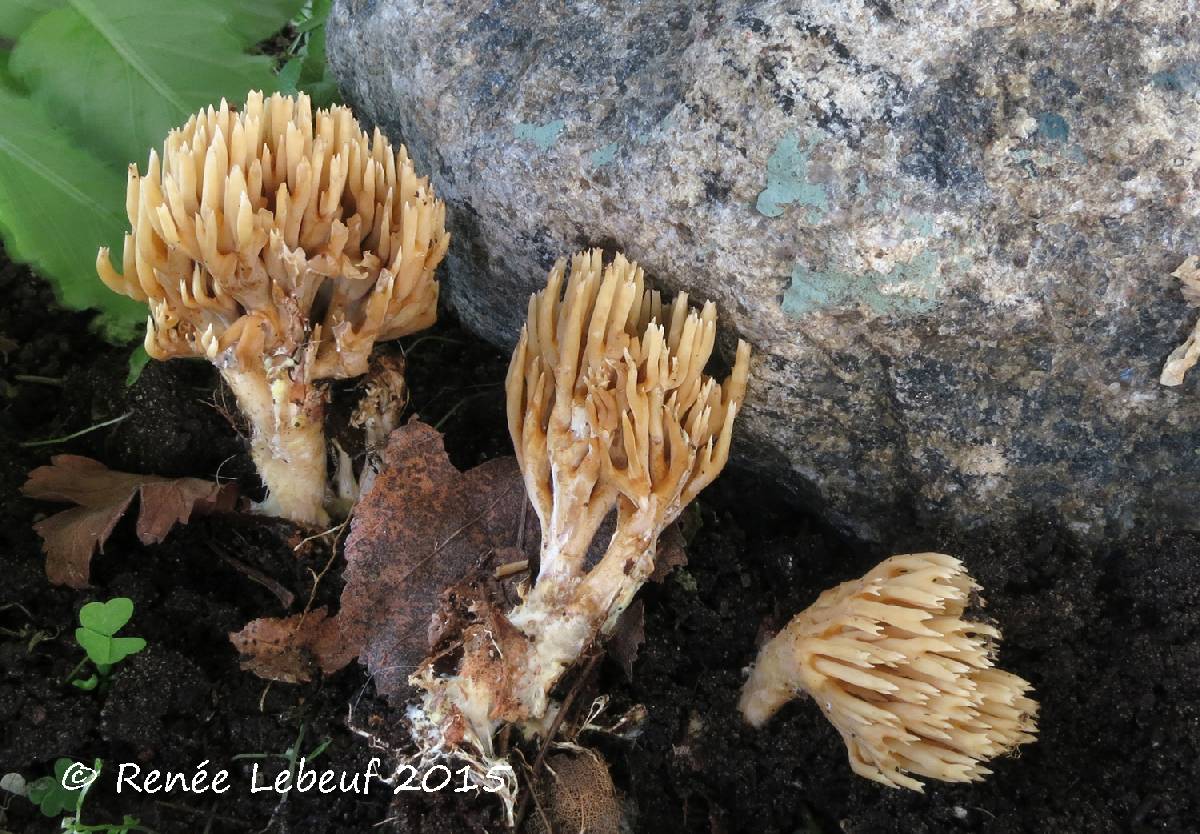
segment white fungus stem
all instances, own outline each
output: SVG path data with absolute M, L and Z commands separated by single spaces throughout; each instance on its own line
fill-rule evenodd
M 237 400 L 240 409 L 249 422 L 251 455 L 267 490 L 267 497 L 257 508 L 264 514 L 288 518 L 301 523 L 319 526 L 330 522 L 324 506 L 326 491 L 326 452 L 323 428 L 323 396 L 317 385 L 293 383 L 284 377 L 269 384 L 265 373 L 226 369 L 221 372 Z

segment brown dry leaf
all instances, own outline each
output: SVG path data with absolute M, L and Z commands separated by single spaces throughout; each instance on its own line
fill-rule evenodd
M 639 598 L 629 605 L 617 621 L 606 647 L 610 657 L 618 663 L 629 682 L 633 679 L 632 669 L 640 648 L 645 639 L 644 622 L 644 602 Z
M 274 680 L 304 680 L 313 661 L 326 673 L 333 673 L 359 656 L 374 677 L 379 693 L 407 696 L 407 680 L 436 645 L 444 647 L 462 639 L 467 622 L 488 620 L 494 638 L 506 622 L 492 605 L 503 596 L 502 584 L 488 578 L 495 566 L 527 559 L 535 567 L 540 544 L 539 523 L 525 496 L 523 481 L 514 458 L 495 459 L 463 473 L 454 467 L 445 452 L 442 434 L 415 419 L 392 433 L 381 453 L 376 473 L 366 479 L 346 543 L 345 585 L 336 617 L 300 620 L 298 616 L 258 619 L 230 638 L 243 654 L 243 667 Z M 686 562 L 682 536 L 673 526 L 659 546 L 664 570 Z M 631 620 L 616 655 L 624 666 L 631 664 L 641 640 L 639 624 Z M 596 551 L 603 551 L 605 535 L 602 527 Z M 488 571 L 475 570 L 486 563 Z
M 463 473 L 455 468 L 445 453 L 442 435 L 432 427 L 414 420 L 392 433 L 369 491 L 361 497 L 346 545 L 345 587 L 337 620 L 342 635 L 340 656 L 331 659 L 336 669 L 358 654 L 375 678 L 377 690 L 388 695 L 402 692 L 409 676 L 429 653 L 429 626 L 446 589 L 460 582 L 472 569 L 500 548 L 512 547 L 522 540 L 520 529 L 525 504 L 523 482 L 514 458 L 495 459 Z M 523 537 L 537 547 L 537 534 Z
M 265 679 L 290 683 L 307 682 L 311 679 L 317 656 L 331 651 L 328 641 L 337 642 L 338 634 L 332 620 L 327 620 L 327 609 L 322 607 L 307 612 L 283 618 L 262 618 L 251 621 L 241 631 L 229 634 L 231 642 L 242 656 L 241 667 Z
M 414 420 L 390 434 L 377 471 L 359 500 L 346 544 L 345 584 L 337 617 L 296 628 L 297 618 L 257 620 L 232 639 L 242 652 L 261 656 L 244 659 L 245 668 L 277 674 L 296 673 L 295 653 L 309 653 L 325 673 L 334 672 L 359 655 L 375 677 L 377 690 L 386 694 L 401 694 L 410 674 L 429 654 L 431 621 L 443 604 L 444 592 L 499 549 L 510 557 L 513 548 L 523 544 L 524 552 L 536 552 L 538 541 L 535 514 L 524 511 L 525 497 L 521 476 L 513 458 L 496 459 L 466 472 L 457 471 L 445 453 L 442 435 L 430 426 Z
M 50 465 L 33 469 L 22 489 L 23 494 L 34 499 L 78 504 L 36 523 L 33 528 L 43 538 L 43 548 L 47 556 L 46 573 L 51 583 L 79 589 L 87 586 L 91 558 L 103 545 L 129 506 L 135 494 L 140 493 L 140 507 L 136 527 L 139 540 L 146 544 L 160 543 L 176 523 L 186 523 L 194 512 L 230 511 L 237 497 L 235 487 L 194 478 L 170 478 L 113 471 L 91 458 L 65 454 L 53 456 Z
M 669 526 L 660 537 L 657 548 L 654 567 L 649 580 L 661 584 L 675 568 L 686 566 L 688 562 L 686 550 L 686 539 L 680 527 L 680 523 L 677 521 Z

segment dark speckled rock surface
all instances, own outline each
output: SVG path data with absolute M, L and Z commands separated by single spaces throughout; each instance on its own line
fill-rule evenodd
M 554 258 L 591 244 L 622 247 L 664 287 L 719 302 L 727 351 L 736 332 L 753 343 L 758 353 L 736 453 L 836 523 L 866 537 L 889 539 L 897 525 L 1018 521 L 1048 508 L 1085 539 L 1137 524 L 1192 526 L 1200 514 L 1199 371 L 1178 389 L 1160 387 L 1158 370 L 1195 319 L 1170 274 L 1200 243 L 1200 61 L 1194 9 L 1181 0 L 1115 3 L 814 0 L 810 2 L 517 2 L 430 0 L 337 0 L 329 31 L 330 56 L 347 98 L 363 116 L 404 141 L 452 207 L 454 245 L 444 272 L 447 296 L 466 324 L 496 342 L 512 343 L 525 305 Z

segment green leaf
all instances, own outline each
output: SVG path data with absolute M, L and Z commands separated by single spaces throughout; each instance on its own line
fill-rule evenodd
M 98 666 L 111 666 L 144 649 L 147 644 L 143 638 L 112 637 L 84 628 L 77 628 L 75 634 L 77 642 L 85 649 L 89 658 Z
M 102 603 L 96 601 L 88 603 L 82 607 L 79 613 L 80 624 L 85 628 L 105 636 L 112 636 L 123 626 L 128 623 L 133 614 L 134 606 L 131 599 L 122 597 L 117 597 Z
M 96 666 L 102 675 L 106 675 L 110 666 L 144 649 L 146 645 L 145 639 L 138 637 L 114 637 L 115 633 L 129 621 L 135 608 L 129 598 L 118 597 L 104 602 L 91 602 L 82 607 L 79 613 L 80 628 L 75 631 L 76 640 Z
M 72 685 L 83 691 L 92 691 L 99 685 L 99 677 L 95 674 L 93 674 L 85 679 L 78 679 L 71 681 Z
M 40 804 L 50 789 L 54 782 L 53 776 L 45 776 L 33 781 L 29 785 L 27 793 L 27 798 L 35 804 Z
M 29 263 L 56 286 L 60 300 L 68 307 L 101 309 L 100 327 L 112 341 L 127 341 L 144 325 L 145 306 L 109 291 L 94 274 L 95 248 L 107 244 L 119 261 L 124 221 L 125 166 L 133 160 L 144 164 L 150 147 L 160 147 L 167 132 L 200 108 L 225 98 L 239 104 L 251 88 L 271 92 L 278 87 L 270 57 L 245 53 L 254 45 L 284 28 L 306 4 L 301 0 L 0 0 L 0 38 L 17 39 L 11 53 L 0 48 L 0 229 L 10 257 Z
M 125 383 L 126 387 L 131 387 L 136 383 L 150 358 L 143 345 L 138 345 L 131 354 L 128 360 L 128 369 Z
M 311 18 L 314 20 L 320 20 L 322 24 L 326 23 L 332 10 L 333 0 L 313 0 L 311 11 Z
M 75 806 L 77 796 L 81 788 L 69 790 L 63 787 L 62 780 L 68 768 L 73 764 L 72 760 L 65 758 L 58 758 L 54 765 L 54 776 L 46 776 L 35 781 L 29 786 L 28 797 L 31 802 L 38 806 L 44 816 L 54 817 Z
M 48 11 L 61 5 L 64 0 L 4 0 L 0 5 L 0 38 L 15 40 L 38 17 Z
M 289 94 L 296 94 L 297 88 L 303 67 L 303 60 L 299 58 L 293 58 L 286 62 L 282 68 L 278 71 L 278 82 L 280 91 Z
M 46 776 L 34 781 L 29 788 L 28 798 L 34 805 L 38 807 L 43 815 L 49 817 L 57 816 L 73 804 L 64 800 L 61 794 L 63 790 L 53 776 Z
M 112 658 L 110 665 L 118 662 L 129 656 L 137 653 L 143 650 L 147 646 L 145 639 L 138 637 L 114 637 L 112 640 Z
M 112 637 L 81 627 L 76 629 L 75 636 L 78 643 L 86 652 L 88 656 L 95 664 L 111 663 L 111 648 Z
M 0 219 L 0 225 L 8 255 L 15 260 L 32 264 L 44 275 L 53 276 L 60 301 L 72 309 L 96 308 L 102 312 L 101 325 L 111 339 L 129 340 L 145 321 L 146 306 L 109 291 L 97 278 L 94 266 L 97 246 L 105 243 L 120 253 L 123 232 L 128 226 L 123 210 L 124 178 L 113 167 L 104 165 L 65 136 L 58 124 L 49 122 L 30 101 L 0 86 Z
M 305 19 L 301 22 L 294 24 L 294 32 L 298 35 L 302 35 L 324 26 L 326 22 L 325 16 L 314 16 Z M 328 10 L 327 8 L 324 13 L 327 14 Z
M 301 74 L 301 80 L 309 82 L 318 82 L 326 79 L 327 73 L 325 27 L 321 26 L 309 34 L 303 65 L 303 70 Z
M 308 33 L 304 50 L 303 63 L 297 86 L 310 95 L 315 106 L 327 107 L 340 101 L 340 92 L 329 71 L 326 53 L 326 23 L 333 0 L 314 0 L 310 19 L 300 26 L 298 31 Z
M 233 0 L 194 0 L 190 5 L 205 6 L 228 16 L 230 26 L 245 46 L 253 46 L 282 30 L 291 19 L 298 15 L 306 0 L 255 0 L 248 2 Z M 66 5 L 68 0 L 5 0 L 0 6 L 0 37 L 16 40 L 38 16 Z
M 270 58 L 244 54 L 244 45 L 229 27 L 228 17 L 210 4 L 165 3 L 160 0 L 69 0 L 69 5 L 40 17 L 23 35 L 12 52 L 11 70 L 45 111 L 70 128 L 76 139 L 121 170 L 131 161 L 144 161 L 151 147 L 159 147 L 168 131 L 184 122 L 195 110 L 218 102 L 222 95 L 239 104 L 249 89 L 273 90 L 275 81 Z
M 19 91 L 20 87 L 17 81 L 12 75 L 8 67 L 10 56 L 9 50 L 5 49 L 0 49 L 0 89 L 11 91 Z
M 322 27 L 309 34 L 307 49 L 300 75 L 298 87 L 308 93 L 317 107 L 327 107 L 339 100 L 339 91 L 336 84 L 330 76 L 326 59 L 325 44 L 325 29 Z

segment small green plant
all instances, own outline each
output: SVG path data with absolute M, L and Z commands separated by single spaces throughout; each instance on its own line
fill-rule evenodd
M 18 629 L 0 627 L 0 635 L 17 640 L 25 644 L 25 651 L 27 655 L 32 653 L 39 644 L 51 641 L 57 638 L 59 631 L 56 629 L 52 631 L 35 628 L 33 624 L 33 616 L 26 608 L 18 603 L 9 603 L 0 606 L 0 613 L 13 609 L 19 610 L 26 615 L 28 621 Z
M 68 679 L 76 687 L 89 691 L 101 687 L 107 688 L 113 666 L 127 657 L 144 649 L 147 642 L 141 637 L 116 636 L 117 632 L 130 620 L 134 609 L 133 603 L 129 598 L 119 597 L 103 602 L 92 602 L 83 606 L 79 613 L 80 627 L 75 630 L 76 641 L 85 651 L 87 656 L 75 667 Z M 89 660 L 94 666 L 94 671 L 88 678 L 76 678 Z
M 138 345 L 130 356 L 128 362 L 128 369 L 125 383 L 126 387 L 131 387 L 136 383 L 150 358 L 143 345 Z
M 279 759 L 288 764 L 289 784 L 294 783 L 295 775 L 301 759 L 310 764 L 327 749 L 332 742 L 332 738 L 327 738 L 310 750 L 306 755 L 302 755 L 300 751 L 307 731 L 307 721 L 300 726 L 298 735 L 294 743 L 282 753 L 247 753 L 237 754 L 232 757 L 233 761 Z
M 68 809 L 75 807 L 77 799 L 83 788 L 81 786 L 70 789 L 64 786 L 63 781 L 68 771 L 75 763 L 69 758 L 60 758 L 55 761 L 53 768 L 53 776 L 45 776 L 29 784 L 27 798 L 39 808 L 44 816 L 53 817 L 58 816 Z
M 83 806 L 90 789 L 100 775 L 103 765 L 102 759 L 95 759 L 91 768 L 67 758 L 58 758 L 54 765 L 54 775 L 40 778 L 29 785 L 26 796 L 33 804 L 37 805 L 44 816 L 54 817 L 73 809 L 75 815 L 64 817 L 61 823 L 61 830 L 70 834 L 130 834 L 135 831 L 147 834 L 157 834 L 152 829 L 142 826 L 137 818 L 125 814 L 120 823 L 95 824 L 87 825 L 82 820 Z
M 285 54 L 285 62 L 278 72 L 280 92 L 291 94 L 307 92 L 315 106 L 327 107 L 340 101 L 337 85 L 331 76 L 326 58 L 326 43 L 325 26 L 332 4 L 332 0 L 310 0 L 291 22 L 295 34 Z

